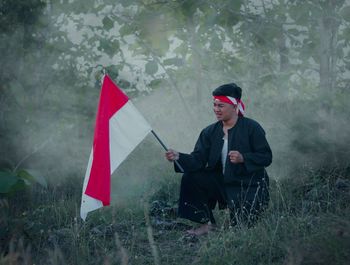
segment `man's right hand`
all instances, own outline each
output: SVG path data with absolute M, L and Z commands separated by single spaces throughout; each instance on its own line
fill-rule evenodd
M 168 149 L 168 151 L 166 151 L 165 155 L 166 159 L 170 162 L 172 162 L 179 159 L 179 152 L 176 151 L 172 149 Z

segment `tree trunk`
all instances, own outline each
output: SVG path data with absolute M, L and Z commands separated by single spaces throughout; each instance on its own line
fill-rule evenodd
M 320 88 L 321 94 L 323 98 L 330 102 L 332 94 L 336 84 L 336 73 L 335 69 L 337 60 L 336 50 L 337 40 L 337 36 L 339 25 L 336 15 L 336 10 L 337 6 L 334 0 L 328 0 L 323 7 L 323 16 L 319 19 L 320 47 L 319 45 L 320 61 L 319 71 L 320 77 Z
M 191 50 L 193 58 L 193 64 L 192 62 L 193 67 L 193 71 L 195 75 L 193 79 L 195 83 L 196 88 L 195 99 L 196 105 L 200 108 L 202 105 L 204 100 L 203 99 L 203 78 L 201 66 L 200 42 L 198 41 L 197 36 L 195 24 L 193 20 L 193 17 L 189 17 L 191 18 L 188 18 L 188 23 L 187 23 L 189 31 L 189 40 L 191 48 Z
M 289 62 L 288 55 L 288 49 L 286 45 L 286 39 L 284 35 L 283 28 L 282 28 L 283 26 L 281 24 L 280 35 L 278 42 L 278 45 L 280 61 L 280 72 L 286 72 L 288 69 Z

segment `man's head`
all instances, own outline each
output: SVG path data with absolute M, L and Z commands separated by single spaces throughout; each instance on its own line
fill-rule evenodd
M 219 102 L 228 104 L 233 105 L 237 108 L 238 115 L 243 116 L 245 107 L 242 101 L 241 102 L 242 89 L 234 83 L 228 83 L 230 84 L 225 84 L 220 86 L 213 91 L 212 93 L 214 100 L 214 104 L 215 106 L 215 102 Z
M 234 83 L 228 83 L 230 84 L 225 84 L 220 86 L 213 91 L 212 94 L 214 96 L 228 96 L 236 99 L 239 100 L 241 99 L 242 91 L 242 89 Z

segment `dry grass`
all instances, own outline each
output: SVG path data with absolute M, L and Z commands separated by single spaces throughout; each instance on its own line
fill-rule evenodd
M 80 199 L 80 180 L 70 179 L 60 184 L 60 188 L 51 185 L 47 190 L 37 187 L 31 191 L 8 198 L 1 198 L 0 233 L 1 238 L 0 253 L 0 264 L 161 264 L 240 264 L 276 264 L 291 265 L 314 264 L 346 264 L 349 259 L 350 239 L 350 225 L 349 190 L 336 184 L 338 179 L 349 180 L 349 174 L 345 169 L 329 172 L 308 172 L 291 179 L 285 179 L 271 184 L 271 204 L 259 222 L 253 228 L 248 228 L 243 224 L 233 227 L 226 226 L 227 214 L 224 210 L 216 213 L 220 228 L 206 236 L 195 238 L 184 237 L 185 224 L 169 226 L 166 221 L 175 222 L 174 215 L 164 212 L 159 216 L 150 209 L 152 200 L 167 201 L 168 205 L 172 206 L 176 199 L 173 190 L 178 188 L 176 181 L 172 182 L 173 188 L 168 188 L 171 182 L 167 182 L 158 190 L 153 190 L 146 200 L 135 200 L 126 204 L 102 209 L 92 214 L 84 224 L 78 218 L 78 203 Z M 155 220 L 163 220 L 165 223 L 157 224 Z

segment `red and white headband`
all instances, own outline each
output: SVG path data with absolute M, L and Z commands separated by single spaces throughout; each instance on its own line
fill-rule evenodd
M 238 99 L 228 96 L 213 96 L 214 98 L 214 100 L 218 100 L 218 101 L 227 103 L 233 105 L 238 105 L 239 110 L 239 114 L 240 116 L 244 116 L 245 105 L 244 104 L 240 99 Z

